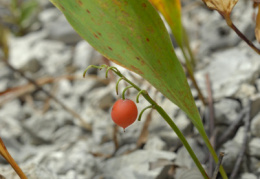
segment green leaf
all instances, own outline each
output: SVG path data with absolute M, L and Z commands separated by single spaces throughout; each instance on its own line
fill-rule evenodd
M 158 11 L 160 11 L 169 25 L 172 31 L 174 37 L 178 45 L 181 47 L 183 46 L 183 30 L 181 16 L 181 4 L 180 0 L 149 0 Z
M 181 65 L 176 56 L 166 29 L 159 15 L 150 3 L 146 0 L 137 0 L 133 1 L 123 0 L 70 0 L 66 1 L 62 0 L 51 0 L 55 6 L 56 6 L 63 12 L 67 19 L 79 34 L 97 50 L 110 60 L 140 75 L 148 81 L 163 94 L 187 113 L 199 131 L 205 134 L 203 126 L 196 106 L 193 98 L 185 75 Z
M 27 1 L 23 2 L 23 3 L 20 9 L 21 11 L 20 19 L 19 19 L 21 24 L 25 27 L 28 26 L 26 22 L 27 21 L 29 21 L 27 20 L 33 17 L 29 17 L 35 14 L 33 13 L 37 11 L 39 6 L 37 1 L 35 0 L 29 0 L 31 1 Z

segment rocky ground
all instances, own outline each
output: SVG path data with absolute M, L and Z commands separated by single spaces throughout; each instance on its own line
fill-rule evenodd
M 38 15 L 37 29 L 21 37 L 10 36 L 10 54 L 9 63 L 20 72 L 9 69 L 4 62 L 0 60 L 0 91 L 10 90 L 0 96 L 0 135 L 13 157 L 31 179 L 121 179 L 186 178 L 199 178 L 194 164 L 175 134 L 155 111 L 145 113 L 141 122 L 136 122 L 125 131 L 116 127 L 110 118 L 110 109 L 116 99 L 121 97 L 116 95 L 115 88 L 116 77 L 111 73 L 109 79 L 105 79 L 105 71 L 90 70 L 87 78 L 83 79 L 82 74 L 85 68 L 91 64 L 102 64 L 107 62 L 103 57 L 77 35 L 67 22 L 62 14 L 48 2 L 42 1 L 42 10 Z M 223 165 L 227 173 L 231 175 L 239 157 L 242 156 L 241 165 L 237 173 L 237 179 L 256 179 L 260 177 L 260 117 L 258 113 L 260 109 L 260 57 L 229 29 L 219 14 L 206 8 L 200 1 L 191 2 L 187 0 L 183 2 L 183 21 L 190 35 L 192 46 L 198 60 L 197 65 L 196 78 L 204 96 L 208 97 L 205 74 L 209 74 L 214 99 L 215 115 L 215 131 L 213 136 L 218 152 L 225 152 Z M 200 160 L 205 166 L 209 166 L 208 152 L 189 119 L 173 104 L 158 93 L 139 77 L 119 67 L 123 73 L 137 83 L 143 89 L 147 89 L 150 95 L 166 110 L 183 132 Z M 255 43 L 252 1 L 241 0 L 237 5 L 232 16 L 236 25 Z M 196 89 L 192 87 L 192 91 L 205 123 L 205 128 L 209 131 L 209 108 L 203 106 L 198 98 Z M 0 174 L 9 179 L 18 178 L 4 159 L 0 158 Z M 38 89 L 18 72 L 24 73 L 26 77 L 34 79 L 43 89 Z M 141 97 L 138 106 L 139 111 L 149 104 Z M 127 97 L 134 100 L 136 95 L 135 90 L 131 90 Z M 126 84 L 121 83 L 119 87 L 121 91 Z M 181 57 L 180 50 L 176 47 L 176 53 Z M 43 92 L 48 91 L 54 98 Z M 66 110 L 60 103 L 67 106 Z M 54 100 L 58 99 L 59 103 Z

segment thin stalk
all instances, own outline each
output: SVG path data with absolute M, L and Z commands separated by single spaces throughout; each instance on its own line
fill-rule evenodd
M 12 157 L 6 148 L 6 147 L 1 138 L 0 139 L 0 154 L 5 158 L 15 171 L 21 179 L 27 179 L 26 175 L 25 175 L 21 169 Z
M 143 97 L 152 105 L 155 107 L 153 108 L 157 110 L 157 111 L 170 126 L 177 135 L 190 155 L 197 167 L 201 173 L 204 179 L 209 179 L 208 175 L 207 174 L 201 164 L 196 155 L 189 144 L 186 139 L 182 133 L 176 125 L 164 110 L 150 97 L 148 93 L 142 93 Z M 124 80 L 137 90 L 140 91 L 142 90 L 136 85 L 126 78 L 124 78 Z M 120 77 L 124 77 L 120 72 L 116 71 L 113 71 Z
M 233 23 L 230 17 L 228 16 L 226 17 L 224 17 L 228 26 L 235 31 L 238 36 L 248 44 L 248 46 L 250 46 L 254 51 L 260 55 L 260 49 L 259 49 L 245 36 Z
M 183 53 L 185 60 L 186 64 L 186 68 L 189 76 L 192 82 L 198 93 L 198 95 L 204 106 L 206 105 L 206 102 L 204 97 L 197 83 L 193 73 L 192 67 L 190 61 L 189 61 L 185 51 L 184 51 L 183 47 L 180 47 Z
M 192 51 L 190 45 L 189 39 L 186 31 L 184 27 L 183 28 L 183 38 L 184 44 L 188 51 L 190 58 L 191 63 L 193 66 L 194 68 L 196 65 L 196 61 Z
M 192 158 L 194 162 L 198 168 L 205 179 L 209 179 L 209 177 L 208 176 L 197 157 L 188 143 L 186 139 L 182 133 L 176 125 L 164 110 L 158 105 L 154 107 L 158 112 L 170 126 L 174 131 L 177 135 L 181 141 Z
M 220 167 L 224 156 L 224 152 L 220 152 L 219 156 L 218 163 L 213 174 L 212 179 L 216 179 L 219 171 L 219 167 Z
M 204 141 L 212 156 L 216 164 L 218 163 L 218 157 L 214 149 L 211 144 L 206 135 L 201 135 Z M 219 169 L 221 175 L 223 179 L 228 179 L 227 175 L 222 165 L 221 165 Z

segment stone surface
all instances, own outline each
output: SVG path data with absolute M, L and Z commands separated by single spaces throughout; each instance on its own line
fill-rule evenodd
M 227 26 L 225 21 L 217 11 L 213 11 L 213 12 L 209 14 L 208 13 L 206 17 L 203 18 L 212 19 L 209 21 L 210 20 L 205 20 L 200 29 L 199 34 L 202 40 L 201 51 L 206 51 L 219 49 L 223 48 L 237 45 L 241 40 L 233 30 Z M 250 8 L 251 4 L 249 1 L 239 1 L 236 6 L 232 12 L 232 19 L 234 23 L 239 29 L 241 32 L 247 34 L 249 39 L 253 41 L 254 37 L 252 33 L 254 26 L 254 22 L 253 22 L 251 17 L 253 12 L 252 8 Z M 243 16 L 241 16 L 241 13 L 243 13 Z
M 97 58 L 94 58 L 96 53 L 97 53 L 92 46 L 85 41 L 79 41 L 75 47 L 73 58 L 73 64 L 79 69 L 84 69 L 88 67 L 90 65 L 98 65 L 96 64 L 101 63 L 99 59 L 98 61 Z
M 216 124 L 221 124 L 221 125 L 225 124 L 226 125 L 230 125 L 233 121 L 237 120 L 238 116 L 238 112 L 240 111 L 240 105 L 237 101 L 229 99 L 223 99 L 218 102 L 214 104 L 215 116 Z
M 153 162 L 161 158 L 170 160 L 175 159 L 176 156 L 175 153 L 169 152 L 157 151 L 147 150 L 145 151 L 139 150 L 130 154 L 110 159 L 106 162 L 101 165 L 102 166 L 102 170 L 104 173 L 104 177 L 109 178 L 126 178 L 133 179 L 138 178 L 151 179 L 156 177 L 159 173 L 161 168 L 160 168 L 153 170 L 149 170 L 149 162 Z
M 47 35 L 45 31 L 43 30 L 44 31 L 34 32 L 22 37 L 14 38 L 15 37 L 10 38 L 10 56 L 9 61 L 12 66 L 23 71 L 26 71 L 35 72 L 40 69 L 40 64 L 36 57 L 34 53 L 31 53 L 32 49 L 36 43 L 44 39 Z
M 39 165 L 41 166 L 32 164 L 31 165 L 23 166 L 21 167 L 24 172 L 27 176 L 28 178 L 39 179 L 47 179 L 45 178 L 52 179 L 58 179 L 57 175 L 50 170 L 49 171 L 46 167 Z M 20 178 L 10 166 L 6 167 L 1 167 L 0 171 L 1 175 L 2 175 L 7 179 L 18 179 Z
M 68 44 L 74 44 L 81 40 L 81 38 L 75 31 L 72 27 L 67 21 L 66 19 L 61 13 L 58 9 L 54 8 L 50 8 L 45 10 L 40 13 L 39 18 L 44 27 L 48 33 L 48 36 L 47 36 L 49 39 L 58 40 Z
M 253 138 L 249 143 L 249 149 L 248 154 L 251 156 L 257 157 L 259 158 L 260 156 L 260 152 L 259 154 L 260 148 L 260 138 Z
M 79 37 L 60 12 L 48 1 L 39 0 L 42 7 L 39 17 L 38 31 L 30 32 L 25 36 L 21 37 L 10 36 L 10 57 L 9 62 L 15 67 L 34 79 L 49 77 L 55 78 L 66 75 L 76 76 L 72 79 L 62 79 L 42 86 L 56 96 L 61 102 L 73 110 L 92 126 L 92 131 L 86 131 L 80 122 L 67 111 L 39 90 L 29 91 L 9 102 L 3 102 L 5 95 L 1 92 L 28 83 L 28 81 L 6 67 L 5 63 L 0 61 L 0 135 L 11 154 L 23 169 L 29 178 L 44 179 L 48 178 L 53 179 L 84 179 L 89 178 L 98 179 L 103 178 L 110 179 L 131 178 L 154 179 L 161 171 L 163 167 L 153 170 L 149 170 L 149 163 L 162 159 L 173 160 L 194 170 L 195 166 L 177 136 L 157 112 L 153 110 L 146 143 L 136 152 L 136 143 L 139 137 L 145 121 L 149 112 L 145 112 L 141 121 L 137 121 L 124 132 L 122 128 L 118 128 L 118 132 L 114 135 L 115 126 L 110 116 L 111 107 L 115 100 L 121 97 L 115 94 L 115 84 L 112 74 L 105 80 L 105 70 L 94 69 L 89 71 L 87 78 L 83 79 L 82 74 L 85 68 L 91 64 L 97 65 L 107 62 L 86 42 Z M 205 73 L 209 72 L 213 89 L 216 117 L 216 129 L 220 129 L 221 134 L 236 119 L 239 112 L 248 106 L 249 98 L 254 101 L 252 109 L 254 115 L 259 112 L 260 66 L 259 56 L 243 42 L 226 25 L 222 17 L 214 11 L 209 10 L 204 6 L 192 6 L 193 0 L 182 1 L 183 9 L 183 22 L 190 37 L 192 49 L 197 57 L 196 77 L 206 98 Z M 183 112 L 138 75 L 134 74 L 119 66 L 120 71 L 128 78 L 137 83 L 140 88 L 148 90 L 149 94 L 170 116 L 186 137 L 197 136 L 198 132 Z M 239 177 L 245 179 L 249 177 L 260 176 L 259 161 L 260 156 L 258 115 L 251 122 L 251 133 L 253 137 L 249 144 L 246 160 L 243 164 L 240 172 L 247 171 Z M 249 39 L 254 39 L 251 2 L 245 0 L 240 0 L 232 13 L 232 18 L 237 26 L 247 35 Z M 226 153 L 223 164 L 229 174 L 241 148 L 244 135 L 244 126 L 238 129 L 235 139 L 230 139 L 221 149 Z M 188 140 L 201 161 L 205 161 L 208 156 L 203 142 L 199 142 L 193 138 Z M 7 178 L 17 178 L 13 170 L 4 159 L 0 157 L 0 173 Z M 140 103 L 137 104 L 139 112 L 150 104 L 140 95 Z M 183 166 L 176 170 L 176 178 L 189 173 Z M 126 97 L 134 100 L 137 94 L 136 90 L 130 89 Z M 192 87 L 197 106 L 202 109 L 202 103 L 198 101 L 197 91 Z M 175 53 L 183 59 L 180 48 L 175 48 Z M 119 88 L 121 92 L 127 84 L 120 82 Z M 115 137 L 116 135 L 119 148 L 115 151 Z M 238 98 L 241 102 L 241 107 L 239 103 L 233 98 Z M 193 178 L 197 175 L 194 171 Z M 0 51 L 0 57 L 4 54 Z M 13 92 L 8 96 L 14 96 Z M 168 151 L 176 151 L 176 154 Z M 114 63 L 109 63 L 117 67 Z
M 256 175 L 249 173 L 244 173 L 242 174 L 240 179 L 258 179 Z
M 183 145 L 178 151 L 177 153 L 176 164 L 180 166 L 184 166 L 190 169 L 196 167 L 196 166 L 192 159 L 189 155 L 185 147 Z M 190 138 L 189 137 L 188 142 L 199 160 L 201 162 L 205 160 L 207 156 L 206 157 L 205 152 L 203 148 L 199 146 L 198 142 L 195 140 Z
M 256 137 L 259 137 L 260 139 L 260 114 L 257 115 L 252 119 L 251 126 L 250 130 L 251 128 L 251 134 Z
M 233 140 L 239 144 L 242 145 L 243 143 L 244 138 L 245 134 L 245 127 L 243 126 L 238 129 L 236 134 Z
M 154 137 L 149 138 L 146 143 L 144 147 L 145 150 L 160 150 L 158 151 L 166 149 L 166 143 L 159 138 L 154 136 Z
M 225 154 L 225 158 L 224 156 L 223 161 L 222 163 L 224 168 L 227 173 L 231 173 L 235 164 L 236 161 L 241 148 L 241 145 L 238 143 L 234 141 L 228 141 L 228 142 L 224 144 L 223 149 L 220 150 L 223 151 Z
M 112 94 L 112 91 L 115 90 L 114 85 L 115 84 L 112 84 L 104 88 L 101 88 L 91 91 L 91 93 L 89 93 L 87 100 L 94 106 L 105 110 L 111 107 L 113 104 L 115 100 Z
M 258 55 L 253 52 L 249 52 L 243 48 L 235 48 L 233 49 L 225 50 L 220 52 L 214 53 L 210 59 L 210 63 L 205 69 L 200 71 L 196 73 L 196 78 L 198 83 L 202 90 L 204 95 L 207 96 L 206 90 L 205 75 L 207 73 L 209 73 L 212 84 L 213 93 L 214 99 L 218 99 L 222 97 L 229 97 L 234 96 L 239 89 L 240 83 L 249 83 L 255 80 L 259 74 L 260 63 Z

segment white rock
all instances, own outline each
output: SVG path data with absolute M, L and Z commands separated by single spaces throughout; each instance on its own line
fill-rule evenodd
M 242 174 L 240 179 L 257 179 L 257 176 L 253 175 L 255 174 L 249 173 L 244 173 Z
M 234 138 L 234 141 L 241 145 L 242 145 L 244 139 L 245 133 L 245 127 L 243 126 L 239 128 Z
M 58 81 L 58 88 L 56 92 L 56 94 L 58 94 L 60 96 L 65 96 L 63 97 L 70 96 L 72 91 L 73 91 L 71 83 L 72 82 L 66 79 L 61 79 L 63 80 Z
M 204 14 L 206 15 L 205 19 L 211 19 L 202 22 L 202 27 L 198 31 L 202 40 L 202 46 L 200 50 L 203 51 L 215 50 L 218 49 L 232 46 L 236 45 L 241 41 L 242 41 L 232 29 L 228 27 L 225 21 L 217 11 L 214 11 L 210 14 Z M 243 34 L 248 34 L 247 38 L 251 40 L 255 39 L 254 38 L 253 34 L 254 28 L 254 22 L 251 17 L 253 13 L 253 8 L 250 8 L 251 4 L 249 1 L 239 1 L 236 6 L 232 12 L 232 19 L 234 23 L 239 29 Z M 240 15 L 243 14 L 243 16 Z M 242 23 L 245 22 L 247 23 Z
M 255 80 L 255 84 L 257 88 L 258 91 L 260 91 L 260 78 L 259 78 Z
M 207 68 L 203 70 L 196 73 L 196 78 L 199 85 L 202 90 L 204 95 L 207 96 L 205 78 L 205 73 L 209 73 L 210 77 L 212 83 L 213 95 L 215 99 L 222 98 L 220 97 L 234 96 L 238 90 L 241 83 L 249 83 L 255 80 L 259 76 L 260 70 L 259 72 L 260 65 L 259 56 L 255 53 L 244 48 L 234 48 L 224 51 L 218 52 L 212 55 L 210 62 Z
M 90 44 L 85 41 L 80 41 L 75 47 L 75 49 L 73 59 L 73 63 L 76 67 L 80 69 L 84 69 L 88 67 L 90 65 L 95 65 L 98 63 L 93 63 L 93 57 L 94 53 L 96 53 L 94 49 Z
M 192 159 L 187 151 L 187 150 L 183 145 L 178 151 L 177 153 L 176 164 L 181 166 L 185 166 L 190 169 L 196 166 Z M 196 155 L 201 163 L 202 162 L 206 159 L 206 157 L 205 152 L 202 147 L 200 147 L 198 143 L 193 139 L 189 138 L 188 141 L 188 142 Z
M 14 37 L 10 38 L 10 56 L 9 61 L 12 66 L 20 70 L 24 71 L 28 71 L 35 72 L 40 68 L 40 64 L 37 60 L 32 52 L 32 49 L 36 43 L 44 39 L 47 35 L 45 31 L 40 31 L 38 32 L 34 32 L 22 37 Z
M 163 141 L 158 137 L 154 137 L 156 136 L 149 138 L 148 139 L 144 147 L 145 150 L 160 150 L 158 151 L 166 149 L 166 143 Z
M 231 173 L 235 164 L 236 161 L 239 153 L 241 149 L 241 145 L 234 141 L 228 141 L 228 142 L 224 144 L 223 149 L 221 149 L 225 154 L 224 159 L 223 157 L 223 161 L 222 163 L 224 168 L 227 173 Z
M 30 53 L 39 61 L 44 68 L 46 73 L 50 75 L 51 74 L 59 74 L 63 72 L 61 71 L 65 71 L 65 66 L 70 64 L 71 62 L 72 57 L 72 53 L 71 49 L 62 43 L 63 42 L 48 40 L 41 40 L 33 46 Z
M 21 168 L 27 176 L 28 178 L 37 179 L 47 179 L 45 178 L 52 179 L 58 179 L 57 175 L 52 172 L 52 171 L 41 165 L 30 164 L 32 165 L 21 166 Z M 0 169 L 0 174 L 9 179 L 20 179 L 20 178 L 10 166 L 5 167 L 1 166 Z
M 255 157 L 250 157 L 249 155 L 248 160 L 248 165 L 249 171 L 253 171 L 255 173 L 259 173 L 260 171 L 260 160 L 259 159 Z
M 259 157 L 260 157 L 260 151 L 259 153 L 260 149 L 260 138 L 253 138 L 249 143 L 249 152 L 248 152 L 250 156 Z
M 40 17 L 41 22 L 43 23 L 44 29 L 46 29 L 48 32 L 48 38 L 51 39 L 61 41 L 69 44 L 73 44 L 81 40 L 81 38 L 75 31 L 70 24 L 69 24 L 64 15 L 59 12 L 57 8 L 50 8 L 41 12 Z
M 259 113 L 252 119 L 251 126 L 251 131 L 252 135 L 256 137 L 260 137 L 260 113 Z
M 218 102 L 214 104 L 215 114 L 215 119 L 217 124 L 223 124 L 230 125 L 233 121 L 237 120 L 238 116 L 238 111 L 240 110 L 240 106 L 238 102 L 234 100 L 228 99 L 223 99 Z
M 112 94 L 112 93 L 115 89 L 113 84 L 110 85 L 104 88 L 98 88 L 90 92 L 88 96 L 87 100 L 89 100 L 89 103 L 96 107 L 100 108 L 101 109 L 106 109 L 110 108 L 113 104 L 115 100 Z
M 240 98 L 247 98 L 255 94 L 256 90 L 254 86 L 247 84 L 242 84 L 239 89 L 235 95 L 236 96 Z
M 109 177 L 121 179 L 122 178 L 127 178 L 132 179 L 136 178 L 149 179 L 155 178 L 159 173 L 161 169 L 162 168 L 160 168 L 153 170 L 149 170 L 149 162 L 154 162 L 158 160 L 156 159 L 163 159 L 172 160 L 176 158 L 176 157 L 175 153 L 171 152 L 156 151 L 150 150 L 147 151 L 139 150 L 132 153 L 118 157 L 109 159 L 107 162 L 103 162 L 101 166 L 102 170 L 104 173 L 105 178 Z

